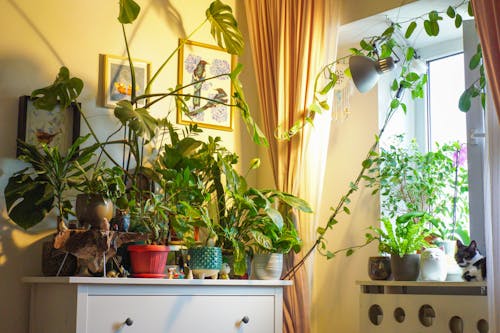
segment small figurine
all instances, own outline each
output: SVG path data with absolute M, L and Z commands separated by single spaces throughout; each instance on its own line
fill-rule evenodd
M 168 270 L 168 279 L 174 279 L 175 275 L 175 268 L 173 267 L 169 267 Z
M 231 269 L 228 263 L 222 263 L 222 266 L 220 270 L 220 277 L 221 279 L 225 279 L 229 280 L 230 279 L 229 274 Z

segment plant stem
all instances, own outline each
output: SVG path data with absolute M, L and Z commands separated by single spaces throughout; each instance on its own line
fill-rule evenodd
M 324 228 L 324 230 L 331 229 L 336 223 L 336 217 L 343 209 L 349 197 L 358 187 L 360 181 L 368 168 L 367 166 L 363 165 L 355 180 L 350 187 L 346 194 L 342 196 L 334 211 L 331 215 L 327 223 Z M 304 265 L 306 260 L 324 239 L 324 233 L 319 235 L 315 242 L 307 252 L 283 277 L 283 279 L 292 279 L 297 271 Z M 375 141 L 370 148 L 365 159 L 367 159 L 375 152 L 379 145 L 380 139 L 384 133 L 389 121 L 392 117 L 397 109 L 395 109 L 390 107 L 384 121 L 383 125 L 379 131 Z M 350 248 L 361 248 L 371 243 L 371 241 L 361 245 L 355 246 Z M 346 249 L 334 251 L 333 255 L 345 250 Z M 402 99 L 404 94 L 399 98 Z

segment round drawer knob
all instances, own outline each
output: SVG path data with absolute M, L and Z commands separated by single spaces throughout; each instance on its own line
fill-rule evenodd
M 249 321 L 249 317 L 248 316 L 244 316 L 241 320 L 243 323 L 247 324 Z
M 126 318 L 126 319 L 124 323 L 124 324 L 128 326 L 132 326 L 133 322 L 134 321 L 130 318 Z

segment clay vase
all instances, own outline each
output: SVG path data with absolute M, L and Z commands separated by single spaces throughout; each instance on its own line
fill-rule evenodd
M 420 269 L 419 271 L 420 255 L 418 254 L 407 254 L 401 257 L 397 254 L 391 254 L 391 268 L 394 280 L 399 281 L 416 281 L 419 275 Z
M 375 256 L 369 257 L 368 264 L 368 274 L 371 280 L 388 280 L 391 275 L 391 264 L 390 257 L 382 256 Z
M 98 194 L 78 194 L 76 198 L 76 206 L 75 204 L 76 215 L 79 221 L 81 226 L 86 226 L 90 225 L 92 229 L 101 229 L 101 223 L 103 222 L 103 218 L 106 218 L 109 223 L 113 216 L 114 209 L 113 208 L 113 204 L 111 200 L 102 196 Z

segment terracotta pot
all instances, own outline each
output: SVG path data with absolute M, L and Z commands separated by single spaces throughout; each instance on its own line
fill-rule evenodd
M 375 256 L 369 257 L 368 264 L 368 274 L 371 280 L 388 280 L 391 275 L 391 262 L 390 257 L 382 256 Z
M 161 278 L 166 277 L 165 268 L 167 259 L 170 248 L 164 245 L 151 245 L 141 244 L 139 245 L 129 245 L 128 250 L 130 257 L 132 272 L 132 277 Z
M 75 208 L 77 217 L 81 225 L 90 225 L 94 229 L 106 229 L 102 227 L 103 218 L 107 218 L 108 223 L 112 220 L 114 210 L 112 201 L 98 194 L 78 194 L 76 198 L 76 204 Z
M 391 268 L 394 280 L 399 281 L 416 281 L 419 275 L 420 269 L 419 271 L 420 255 L 418 254 L 407 254 L 402 257 L 394 253 L 391 257 Z

